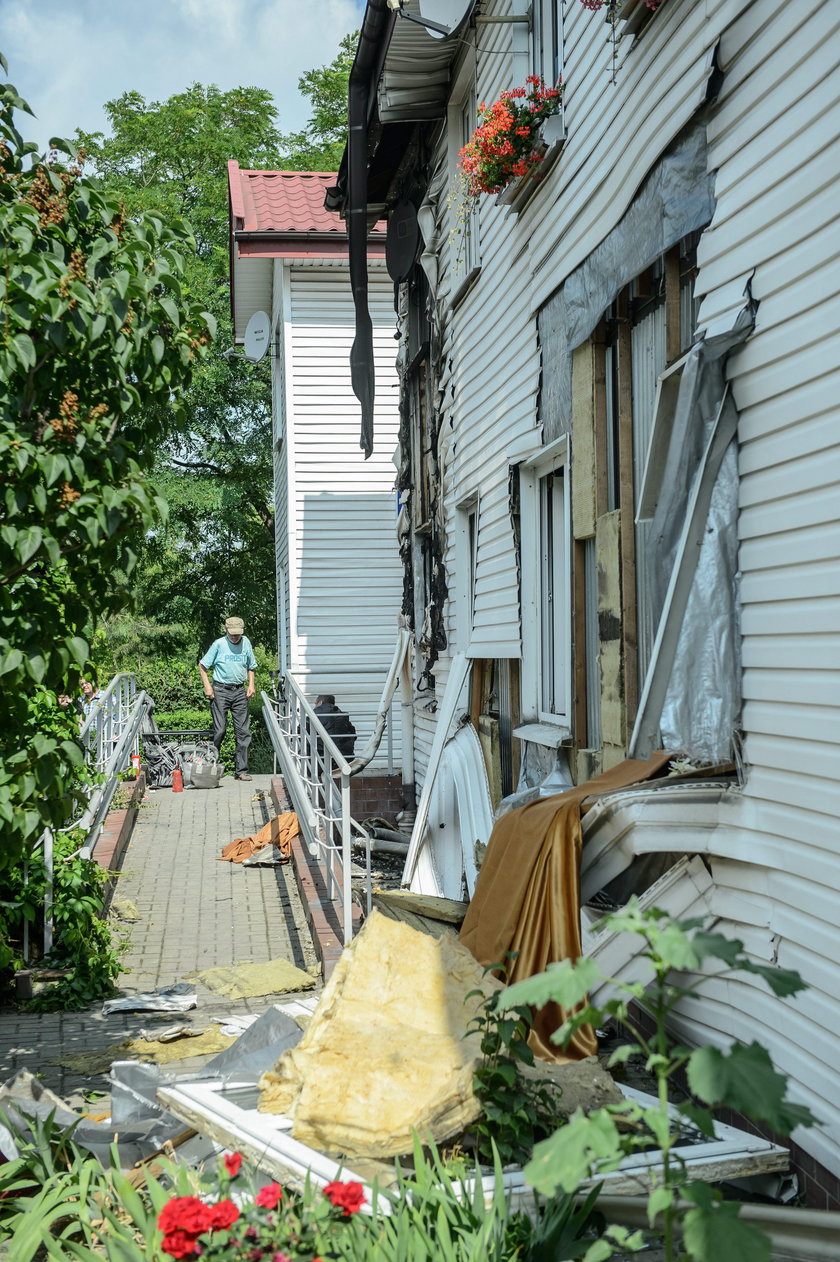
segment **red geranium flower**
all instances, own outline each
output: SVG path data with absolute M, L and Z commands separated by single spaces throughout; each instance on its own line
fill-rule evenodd
M 166 1204 L 158 1217 L 158 1227 L 166 1234 L 182 1231 L 193 1236 L 198 1236 L 210 1228 L 210 1209 L 197 1197 L 188 1196 L 174 1198 Z
M 326 1184 L 323 1189 L 324 1193 L 334 1206 L 343 1210 L 344 1216 L 348 1216 L 358 1211 L 365 1200 L 363 1185 L 357 1182 L 349 1182 L 345 1183 L 337 1181 Z
M 161 1246 L 163 1252 L 177 1259 L 189 1259 L 199 1255 L 200 1249 L 193 1235 L 179 1228 L 164 1237 Z
M 282 1197 L 282 1187 L 275 1182 L 265 1186 L 258 1191 L 254 1199 L 254 1203 L 263 1208 L 270 1209 L 274 1209 Z
M 231 1178 L 235 1178 L 239 1173 L 242 1163 L 242 1155 L 238 1152 L 226 1153 L 224 1156 L 224 1163 L 228 1173 Z
M 228 1230 L 239 1218 L 240 1212 L 236 1205 L 230 1200 L 223 1200 L 211 1207 L 211 1215 L 210 1230 Z

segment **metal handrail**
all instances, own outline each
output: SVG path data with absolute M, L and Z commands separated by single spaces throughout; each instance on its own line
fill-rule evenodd
M 80 817 L 58 831 L 62 833 L 79 827 L 86 830 L 85 842 L 76 853 L 83 858 L 90 858 L 101 828 L 117 787 L 119 773 L 128 767 L 131 754 L 139 751 L 139 734 L 145 717 L 155 707 L 152 699 L 144 692 L 137 693 L 135 675 L 121 672 L 115 676 L 94 704 L 82 725 L 79 736 L 88 766 L 100 776 L 99 782 L 94 786 L 84 812 Z M 52 948 L 53 936 L 52 905 L 54 877 L 54 831 L 48 827 L 36 843 L 35 848 L 43 847 L 46 878 L 44 910 L 43 953 L 47 956 Z M 29 924 L 24 922 L 23 957 L 29 960 Z M 24 881 L 28 881 L 28 862 L 24 866 Z
M 263 713 L 267 730 L 310 853 L 319 857 L 326 872 L 328 897 L 340 907 L 344 945 L 352 940 L 351 846 L 354 832 L 365 840 L 368 904 L 371 909 L 370 837 L 352 818 L 350 812 L 350 766 L 291 674 L 286 673 L 278 697 L 274 698 L 262 691 Z

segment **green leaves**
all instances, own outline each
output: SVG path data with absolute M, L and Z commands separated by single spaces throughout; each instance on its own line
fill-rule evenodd
M 532 1159 L 524 1168 L 523 1173 L 527 1182 L 543 1195 L 550 1196 L 560 1189 L 566 1192 L 574 1191 L 583 1182 L 591 1177 L 615 1170 L 625 1155 L 618 1130 L 611 1112 L 604 1108 L 585 1115 L 578 1109 L 564 1126 L 547 1139 L 536 1145 Z
M 687 1068 L 689 1085 L 692 1091 L 708 1104 L 713 1106 L 725 1103 L 756 1121 L 764 1123 L 778 1133 L 788 1135 L 796 1126 L 812 1126 L 815 1120 L 807 1107 L 786 1102 L 787 1078 L 775 1071 L 766 1049 L 754 1041 L 749 1046 L 735 1043 L 727 1055 L 712 1047 L 705 1047 L 692 1052 Z
M 695 1262 L 771 1262 L 771 1248 L 769 1239 L 759 1230 L 739 1218 L 740 1206 L 736 1203 L 722 1201 L 719 1193 L 703 1183 L 691 1183 L 684 1188 L 684 1195 L 696 1205 L 684 1215 L 682 1226 L 684 1243 L 689 1256 Z
M 182 283 L 191 233 L 172 216 L 126 215 L 119 200 L 71 168 L 24 161 L 29 148 L 13 124 L 19 97 L 10 86 L 0 90 L 0 132 L 7 140 L 3 168 L 16 174 L 0 204 L 0 644 L 0 809 L 4 842 L 0 865 L 8 864 L 43 826 L 64 827 L 75 806 L 78 746 L 56 742 L 39 749 L 40 687 L 53 693 L 72 691 L 86 662 L 86 633 L 94 618 L 120 609 L 127 599 L 127 575 L 139 538 L 156 523 L 155 502 L 143 483 L 172 422 L 172 405 L 206 352 L 210 332 L 200 307 Z M 168 312 L 167 328 L 159 328 L 162 303 Z
M 577 961 L 565 960 L 549 967 L 546 972 L 517 982 L 503 991 L 500 998 L 500 1007 L 507 1009 L 528 1005 L 539 1008 L 554 1000 L 568 1010 L 584 1000 L 593 984 L 601 978 L 600 970 L 593 961 L 584 958 Z

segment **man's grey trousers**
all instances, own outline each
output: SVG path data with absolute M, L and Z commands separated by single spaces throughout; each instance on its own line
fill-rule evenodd
M 211 711 L 213 723 L 213 742 L 219 751 L 226 735 L 228 711 L 232 714 L 236 748 L 235 775 L 248 771 L 248 752 L 251 741 L 247 698 L 245 685 L 227 686 L 214 681 L 214 696 L 211 702 Z

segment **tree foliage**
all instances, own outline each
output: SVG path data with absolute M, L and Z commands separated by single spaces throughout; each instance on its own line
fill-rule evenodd
M 176 215 L 128 214 L 119 198 L 97 187 L 74 165 L 32 160 L 37 146 L 25 141 L 15 125 L 16 110 L 29 110 L 10 83 L 0 88 L 0 297 L 3 306 L 0 340 L 0 823 L 4 843 L 0 865 L 11 861 L 48 826 L 63 826 L 74 805 L 73 770 L 83 759 L 78 742 L 42 731 L 30 715 L 39 684 L 57 693 L 74 688 L 88 660 L 90 613 L 109 614 L 126 603 L 140 534 L 158 520 L 164 507 L 145 481 L 156 448 L 179 411 L 179 394 L 205 353 L 214 324 L 185 284 L 184 253 L 194 248 L 192 236 Z
M 304 131 L 284 136 L 278 131 L 276 110 L 269 92 L 255 88 L 220 89 L 196 84 L 164 101 L 147 102 L 138 92 L 128 92 L 106 104 L 110 133 L 77 133 L 76 141 L 86 149 L 88 166 L 125 205 L 129 214 L 186 215 L 196 234 L 197 250 L 188 267 L 190 289 L 214 315 L 220 328 L 216 347 L 198 369 L 185 395 L 182 424 L 158 452 L 155 482 L 170 510 L 167 524 L 149 535 L 144 544 L 138 594 L 140 615 L 149 621 L 190 626 L 196 649 L 220 633 L 220 619 L 233 612 L 245 618 L 250 638 L 274 644 L 274 530 L 272 480 L 270 359 L 256 366 L 225 352 L 234 345 L 229 305 L 228 161 L 235 158 L 243 169 L 332 169 L 338 165 L 346 134 L 347 84 L 355 38 L 347 35 L 333 64 L 303 74 L 298 87 L 312 103 L 312 116 Z
M 247 618 L 251 637 L 273 640 L 274 545 L 273 541 L 270 362 L 252 366 L 240 357 L 222 354 L 234 344 L 229 307 L 228 161 L 235 157 L 243 168 L 277 168 L 281 162 L 281 143 L 270 93 L 256 88 L 219 89 L 196 84 L 162 102 L 147 102 L 138 92 L 128 92 L 105 105 L 111 133 L 76 133 L 87 154 L 87 165 L 113 194 L 123 201 L 129 215 L 188 216 L 196 237 L 196 249 L 188 264 L 188 288 L 215 317 L 219 330 L 216 347 L 200 365 L 183 397 L 181 424 L 162 444 L 156 461 L 155 484 L 170 509 L 167 523 L 148 535 L 143 545 L 137 604 L 143 617 L 164 624 L 186 623 L 192 630 L 195 648 L 219 634 L 220 620 L 231 611 Z
M 355 32 L 344 36 L 336 57 L 331 64 L 307 71 L 298 81 L 299 92 L 311 102 L 312 112 L 308 124 L 302 131 L 285 135 L 282 139 L 285 154 L 284 165 L 287 170 L 337 171 L 347 141 L 347 120 L 348 82 L 359 34 Z

